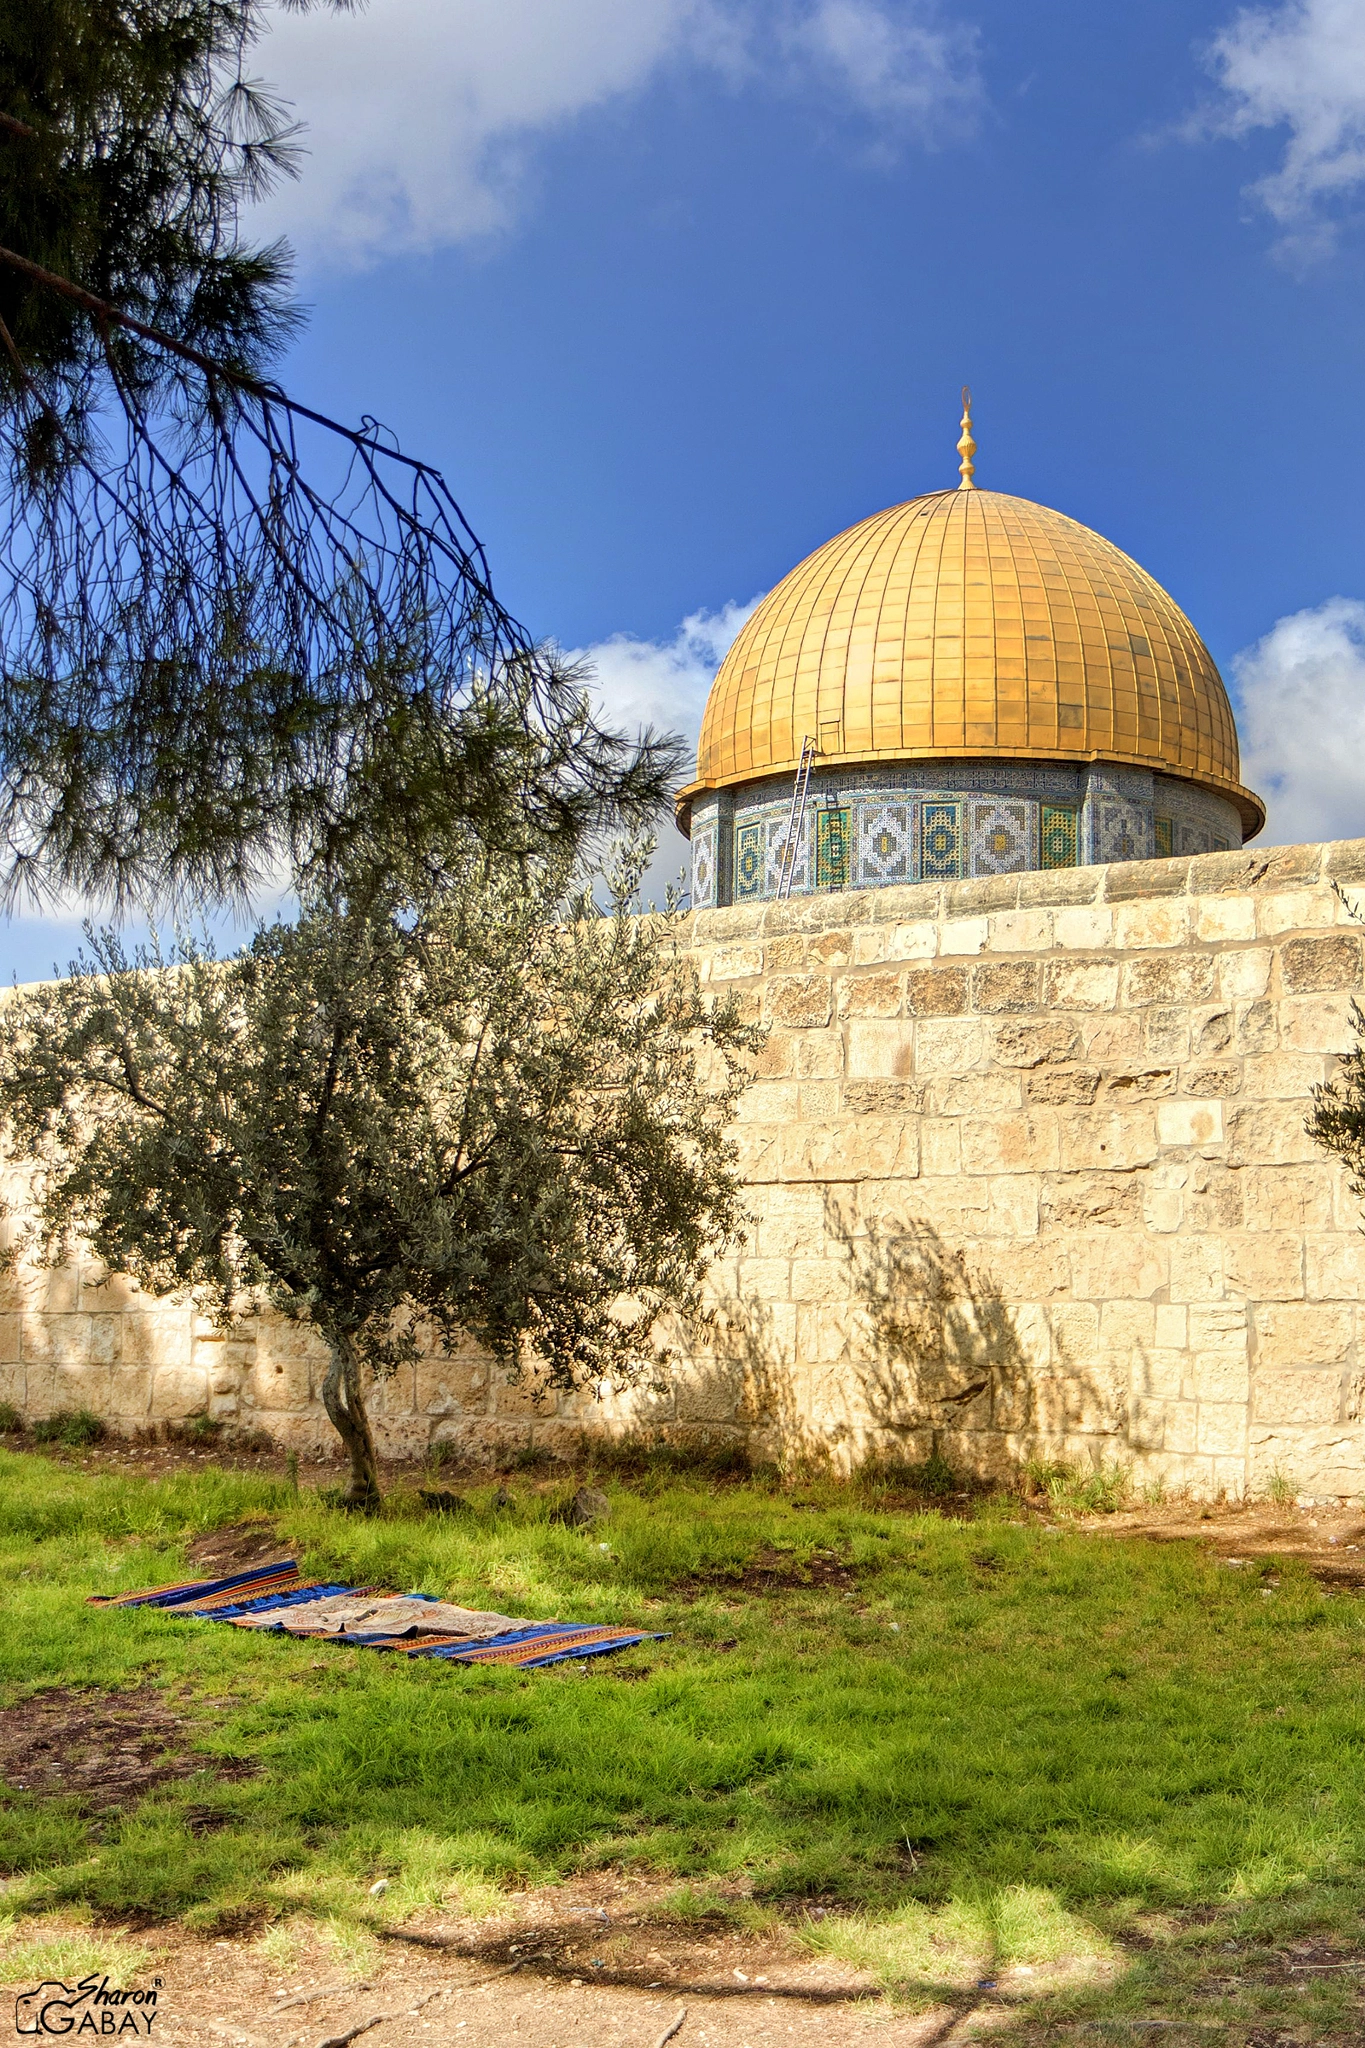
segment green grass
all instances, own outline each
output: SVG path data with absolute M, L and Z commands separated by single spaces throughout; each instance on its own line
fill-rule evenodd
M 466 1487 L 467 1512 L 424 1517 L 398 1497 L 373 1521 L 335 1513 L 290 1485 L 210 1468 L 157 1481 L 81 1471 L 40 1456 L 0 1452 L 0 1676 L 8 1702 L 51 1685 L 162 1685 L 206 1755 L 250 1758 L 260 1775 L 160 1790 L 118 1819 L 10 1789 L 0 1814 L 7 1911 L 177 1916 L 206 1929 L 311 1914 L 362 1933 L 439 1901 L 485 1911 L 503 1888 L 616 1862 L 667 1875 L 696 1898 L 745 1878 L 756 1902 L 794 1918 L 810 1943 L 865 1963 L 912 1998 L 944 1995 L 1009 1966 L 1035 1970 L 1055 2028 L 1163 2012 L 1238 1942 L 1243 1960 L 1309 1929 L 1344 1937 L 1365 1905 L 1365 1625 L 1354 1597 L 1327 1597 L 1289 1561 L 1270 1592 L 1259 1570 L 1229 1571 L 1190 1546 L 1084 1536 L 1022 1519 L 1017 1503 L 980 1503 L 969 1520 L 888 1511 L 833 1483 L 717 1485 L 667 1473 L 610 1490 L 611 1522 L 580 1534 L 551 1518 L 562 1491 L 514 1478 L 515 1506 L 495 1511 L 491 1486 Z M 195 1534 L 267 1513 L 309 1570 L 529 1614 L 639 1623 L 673 1631 L 670 1641 L 615 1658 L 532 1673 L 441 1667 L 270 1639 L 145 1611 L 89 1608 L 85 1596 L 173 1578 Z M 738 1591 L 733 1578 L 760 1554 L 802 1565 L 831 1552 L 859 1576 L 856 1597 L 811 1585 L 760 1597 Z M 1332 2027 L 1358 1981 L 1347 1972 L 1293 1997 L 1292 2018 Z M 1150 1946 L 1136 1963 L 1117 1948 L 1137 1928 Z

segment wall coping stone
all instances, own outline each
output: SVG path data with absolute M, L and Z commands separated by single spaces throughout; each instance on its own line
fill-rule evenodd
M 723 939 L 774 935 L 869 923 L 888 924 L 955 918 L 1005 909 L 1058 907 L 1234 892 L 1268 894 L 1323 880 L 1365 880 L 1365 839 L 1360 839 L 1067 869 L 1030 871 L 1021 874 L 833 892 L 827 895 L 690 912 L 686 943 L 699 947 Z

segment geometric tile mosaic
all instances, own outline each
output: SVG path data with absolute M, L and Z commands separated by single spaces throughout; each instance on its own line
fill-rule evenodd
M 962 851 L 961 806 L 958 802 L 926 801 L 922 806 L 921 829 L 921 876 L 925 881 L 955 879 L 962 873 Z
M 1018 800 L 1000 799 L 993 802 L 976 801 L 970 804 L 970 872 L 974 875 L 991 875 L 1027 870 L 1033 866 L 1032 826 L 1036 808 Z
M 856 845 L 856 872 L 859 885 L 874 886 L 917 879 L 919 866 L 915 841 L 918 806 L 911 802 L 883 802 L 873 800 L 860 805 Z
M 1078 863 L 1078 813 L 1075 807 L 1044 805 L 1040 807 L 1040 865 L 1045 870 L 1075 867 Z
M 751 900 L 766 894 L 764 886 L 763 829 L 762 821 L 740 824 L 736 830 L 735 875 L 735 896 L 737 901 Z
M 850 809 L 841 807 L 821 808 L 816 814 L 816 889 L 843 889 L 848 886 L 850 877 Z

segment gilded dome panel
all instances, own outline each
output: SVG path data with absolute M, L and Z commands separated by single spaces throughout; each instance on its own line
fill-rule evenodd
M 1237 736 L 1227 695 L 1213 660 L 1181 609 L 1141 567 L 1102 537 L 1059 512 L 1004 494 L 973 489 L 930 494 L 875 515 L 824 544 L 779 583 L 747 622 L 716 678 L 703 719 L 696 783 L 688 793 L 796 769 L 804 735 L 815 737 L 826 763 L 967 756 L 1127 763 L 1177 775 L 1232 796 L 1251 830 L 1262 822 L 1259 801 L 1240 787 Z

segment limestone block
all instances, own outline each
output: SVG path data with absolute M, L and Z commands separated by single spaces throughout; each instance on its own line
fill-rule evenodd
M 1039 1228 L 1040 1181 L 1036 1175 L 1012 1173 L 991 1178 L 989 1182 L 989 1205 L 985 1228 L 990 1237 L 1034 1236 Z
M 991 1244 L 989 1268 L 1006 1302 L 1051 1302 L 1069 1295 L 1070 1271 L 1064 1244 L 1051 1236 L 1033 1240 L 1004 1241 Z
M 1229 1169 L 1220 1162 L 1201 1158 L 1189 1162 L 1186 1171 L 1186 1213 L 1190 1227 L 1197 1232 L 1229 1231 L 1239 1229 L 1249 1222 L 1262 1227 L 1266 1219 L 1259 1217 L 1248 1218 L 1245 1209 L 1242 1169 Z
M 123 1364 L 110 1370 L 108 1379 L 109 1417 L 123 1427 L 136 1427 L 148 1418 L 151 1408 L 153 1368 Z
M 1323 878 L 1343 883 L 1365 879 L 1365 839 L 1332 841 L 1325 849 L 1325 858 L 1321 871 Z M 1348 891 L 1352 896 L 1357 892 Z
M 1127 1171 L 1151 1163 L 1157 1156 L 1158 1149 L 1154 1109 L 1162 1105 L 1134 1105 L 1120 1109 L 1113 1108 L 1058 1110 L 1058 1124 L 1061 1167 L 1070 1171 Z
M 1287 1228 L 1302 1231 L 1322 1231 L 1331 1229 L 1336 1221 L 1334 1199 L 1337 1177 L 1328 1166 L 1303 1165 L 1286 1167 L 1246 1168 L 1241 1175 L 1245 1185 L 1245 1215 L 1262 1228 Z
M 1224 1098 L 1241 1092 L 1243 1085 L 1243 1069 L 1239 1064 L 1230 1066 L 1186 1067 L 1179 1078 L 1180 1093 L 1188 1097 L 1215 1097 Z
M 917 1017 L 935 1017 L 958 1016 L 966 1012 L 968 1005 L 968 971 L 961 967 L 910 969 L 905 976 L 905 1007 L 908 1014 Z
M 744 905 L 736 905 L 694 912 L 694 945 L 701 946 L 736 937 L 748 937 L 762 930 L 763 912 L 761 908 Z
M 946 918 L 940 929 L 938 950 L 941 955 L 974 955 L 985 949 L 989 934 L 989 922 L 986 916 Z
M 17 1362 L 21 1354 L 21 1319 L 17 1313 L 0 1314 L 0 1363 L 7 1364 Z
M 752 1064 L 749 1070 L 754 1079 L 780 1079 L 795 1073 L 796 1047 L 804 1042 L 804 1035 L 775 1029 L 769 1031 L 752 1057 Z
M 835 1079 L 803 1082 L 799 1090 L 797 1115 L 803 1124 L 829 1120 L 839 1114 L 842 1106 L 842 1087 Z
M 273 1346 L 258 1356 L 254 1369 L 244 1379 L 243 1385 L 255 1406 L 266 1411 L 291 1411 L 305 1409 L 313 1398 L 315 1384 L 320 1387 L 320 1377 L 316 1382 L 310 1358 L 293 1352 L 280 1355 Z
M 1153 1004 L 1189 1004 L 1207 1001 L 1214 993 L 1215 961 L 1212 953 L 1183 951 L 1152 958 L 1131 959 L 1124 963 L 1122 982 L 1125 1002 L 1133 1006 Z
M 1016 908 L 1019 900 L 1019 875 L 1014 872 L 1000 875 L 975 877 L 947 883 L 944 888 L 943 915 L 947 918 L 993 911 L 1003 911 Z
M 1234 1019 L 1231 1010 L 1223 1008 L 1208 1012 L 1198 1024 L 1192 1026 L 1192 1050 L 1195 1057 L 1201 1059 L 1213 1058 L 1227 1050 L 1232 1040 Z
M 1157 1133 L 1160 1145 L 1186 1147 L 1222 1143 L 1224 1134 L 1224 1117 L 1222 1101 L 1204 1099 L 1192 1102 L 1176 1100 L 1158 1102 L 1156 1106 Z
M 1191 1037 L 1191 1014 L 1185 1005 L 1157 1005 L 1148 1010 L 1143 1021 L 1142 1045 L 1148 1057 L 1157 1061 L 1178 1062 L 1189 1056 Z M 1116 1045 L 1107 1055 L 1112 1059 L 1123 1056 Z
M 1130 1370 L 1134 1360 L 1150 1352 L 1154 1344 L 1155 1320 L 1155 1304 L 1149 1300 L 1105 1300 L 1100 1310 L 1100 1355 L 1111 1362 L 1120 1358 Z
M 1229 1290 L 1255 1299 L 1288 1301 L 1301 1298 L 1304 1292 L 1302 1240 L 1297 1233 L 1231 1232 L 1227 1237 L 1224 1248 L 1224 1269 Z
M 1053 959 L 1046 963 L 1044 982 L 1044 1000 L 1049 1008 L 1063 1010 L 1111 1010 L 1118 1000 L 1119 964 L 1115 961 Z
M 838 1009 L 841 1016 L 881 1017 L 895 1017 L 901 1014 L 904 998 L 902 979 L 899 974 L 889 972 L 842 978 L 839 987 Z
M 1310 1499 L 1357 1498 L 1365 1492 L 1365 1443 L 1358 1427 L 1339 1424 L 1315 1427 L 1302 1426 L 1290 1432 L 1281 1427 L 1263 1427 L 1254 1433 L 1254 1446 L 1249 1461 L 1262 1484 L 1274 1472 L 1287 1473 Z
M 1258 1366 L 1254 1384 L 1252 1410 L 1253 1420 L 1262 1423 L 1308 1426 L 1333 1424 L 1340 1421 L 1342 1404 L 1342 1377 L 1339 1370 L 1273 1370 Z
M 802 1079 L 839 1077 L 844 1072 L 844 1048 L 842 1031 L 836 1029 L 811 1029 L 796 1035 L 794 1072 Z
M 1078 952 L 1101 951 L 1112 946 L 1114 939 L 1114 911 L 1102 906 L 1089 905 L 1084 907 L 1058 909 L 1054 914 L 1054 932 L 1057 946 Z
M 1083 1013 L 1077 1018 L 1086 1060 L 1104 1067 L 1124 1062 L 1136 1062 L 1143 1057 L 1144 1049 L 1151 1057 L 1164 1058 L 1168 1056 L 1164 1048 L 1155 1044 L 1150 1027 L 1155 1011 L 1125 1014 L 1087 1015 Z M 1183 1011 L 1179 1015 L 1183 1018 L 1189 1014 Z
M 1029 907 L 1042 905 L 1065 906 L 1096 903 L 1103 889 L 1105 870 L 1093 866 L 1068 870 L 1036 871 L 1019 874 L 1017 900 L 1019 907 Z
M 22 1263 L 7 1275 L 7 1292 L 29 1316 L 59 1316 L 76 1313 L 79 1303 L 79 1285 L 78 1270 L 74 1265 L 54 1268 L 37 1267 Z
M 836 929 L 823 930 L 807 940 L 808 956 L 812 961 L 833 968 L 847 965 L 852 956 L 854 933 L 849 929 Z
M 429 1426 L 425 1418 L 406 1416 L 376 1415 L 372 1417 L 372 1427 L 378 1453 L 382 1458 L 415 1461 L 426 1451 L 430 1438 Z
M 1188 1308 L 1184 1305 L 1166 1303 L 1156 1305 L 1154 1318 L 1153 1341 L 1158 1348 L 1174 1351 L 1184 1351 L 1188 1341 Z
M 1254 1055 L 1273 1050 L 1279 1043 L 1279 1026 L 1275 1006 L 1265 999 L 1239 1007 L 1235 1014 L 1235 1034 L 1237 1049 L 1244 1054 Z
M 1195 1351 L 1191 1359 L 1191 1378 L 1196 1398 L 1203 1402 L 1246 1404 L 1250 1391 L 1250 1367 L 1245 1353 L 1234 1355 L 1220 1351 L 1205 1353 Z
M 938 928 L 936 922 L 922 919 L 911 923 L 904 923 L 897 926 L 886 943 L 884 957 L 889 961 L 931 959 L 938 953 Z
M 1117 911 L 1115 917 L 1115 942 L 1122 950 L 1165 948 L 1185 944 L 1189 939 L 1190 906 L 1187 900 L 1176 898 L 1156 898 L 1125 903 Z
M 925 1076 L 943 1073 L 961 1073 L 980 1064 L 986 1054 L 988 1041 L 985 1024 L 975 1019 L 931 1019 L 916 1026 L 914 1050 L 915 1072 Z
M 212 1395 L 216 1398 L 232 1395 L 235 1401 L 241 1377 L 239 1370 L 233 1366 L 215 1362 L 206 1368 L 209 1388 Z
M 1253 940 L 1256 935 L 1255 900 L 1237 894 L 1199 898 L 1195 904 L 1195 934 L 1201 942 L 1221 943 Z
M 736 1114 L 738 1123 L 783 1124 L 796 1119 L 799 1109 L 799 1089 L 796 1081 L 753 1081 L 745 1090 L 740 1099 Z
M 1100 1338 L 1100 1311 L 1096 1304 L 1089 1302 L 1072 1302 L 1053 1305 L 1046 1313 L 1053 1351 L 1061 1367 L 1068 1373 L 1072 1373 L 1092 1363 L 1098 1354 Z
M 799 1304 L 797 1308 L 796 1331 L 796 1354 L 798 1361 L 811 1364 L 836 1363 L 849 1357 L 852 1340 L 862 1332 L 863 1313 L 855 1303 L 832 1303 Z
M 1117 1105 L 1132 1101 L 1170 1095 L 1175 1091 L 1176 1077 L 1175 1070 L 1169 1066 L 1141 1066 L 1110 1073 L 1105 1079 L 1104 1088 L 1106 1097 Z
M 1278 1010 L 1281 1044 L 1301 1054 L 1345 1054 L 1356 1048 L 1357 1036 L 1350 1017 L 1351 998 L 1345 994 L 1282 1000 Z
M 1039 1000 L 1040 968 L 1037 962 L 981 962 L 973 968 L 971 977 L 972 1007 L 982 1013 L 1026 1012 L 1036 1008 Z
M 778 1124 L 740 1124 L 733 1134 L 736 1147 L 738 1168 L 746 1185 L 755 1186 L 780 1180 L 784 1177 L 783 1148 L 786 1126 Z
M 905 1078 L 912 1073 L 914 1064 L 914 1027 L 904 1021 L 867 1019 L 851 1021 L 847 1027 L 847 1071 L 851 1079 Z
M 1248 1423 L 1245 1406 L 1239 1402 L 1201 1402 L 1198 1406 L 1196 1445 L 1198 1451 L 1206 1455 L 1238 1456 L 1245 1453 Z
M 1057 1116 L 1046 1109 L 1028 1112 L 963 1118 L 961 1124 L 962 1164 L 965 1172 L 995 1174 L 1056 1171 L 1060 1164 Z
M 1229 1163 L 1262 1168 L 1269 1166 L 1315 1162 L 1320 1156 L 1304 1125 L 1305 1108 L 1303 1104 L 1249 1103 L 1229 1107 L 1226 1118 Z
M 1186 1233 L 1171 1239 L 1169 1298 L 1174 1305 L 1222 1301 L 1226 1291 L 1224 1275 L 1222 1239 L 1217 1235 L 1200 1236 Z
M 846 1122 L 791 1126 L 782 1133 L 782 1178 L 789 1181 L 836 1181 L 915 1178 L 919 1171 L 919 1130 L 915 1120 L 868 1118 L 850 1129 Z
M 36 1365 L 46 1365 L 58 1370 L 82 1368 L 91 1365 L 93 1353 L 93 1319 L 88 1315 L 63 1313 L 24 1318 L 22 1343 L 24 1358 Z
M 1318 889 L 1284 890 L 1257 898 L 1258 930 L 1262 936 L 1274 937 L 1286 932 L 1297 932 L 1306 927 L 1330 925 L 1335 921 L 1335 901 L 1329 892 Z
M 1346 1306 L 1274 1304 L 1258 1308 L 1255 1315 L 1258 1367 L 1344 1365 L 1351 1353 L 1355 1338 L 1355 1312 Z
M 435 1418 L 451 1415 L 482 1414 L 487 1411 L 490 1399 L 490 1368 L 479 1364 L 452 1359 L 423 1359 L 417 1364 L 414 1375 L 413 1398 L 415 1408 L 422 1414 Z
M 1169 1257 L 1167 1242 L 1125 1232 L 1078 1232 L 1068 1241 L 1074 1292 L 1077 1297 L 1102 1300 L 1136 1298 L 1149 1300 L 1168 1285 Z
M 822 1189 L 791 1185 L 766 1192 L 757 1210 L 757 1226 L 753 1241 L 755 1254 L 764 1258 L 788 1259 L 801 1256 L 823 1256 L 826 1240 L 825 1212 Z
M 855 1117 L 896 1115 L 908 1117 L 917 1114 L 925 1104 L 925 1091 L 918 1083 L 903 1080 L 846 1081 L 843 1090 L 843 1103 L 846 1111 Z
M 1047 1105 L 1077 1104 L 1088 1105 L 1094 1101 L 1100 1085 L 1101 1075 L 1099 1069 L 1082 1067 L 1062 1068 L 1044 1067 L 1028 1071 L 1025 1084 L 1026 1097 L 1030 1104 Z
M 962 1169 L 962 1122 L 955 1116 L 921 1116 L 919 1123 L 919 1164 L 924 1175 L 959 1174 Z
M 1219 1354 L 1234 1358 L 1246 1358 L 1248 1342 L 1248 1316 L 1246 1308 L 1238 1303 L 1192 1305 L 1188 1313 L 1189 1344 L 1191 1351 L 1203 1354 Z
M 1156 1348 L 1149 1351 L 1141 1349 L 1130 1358 L 1130 1371 L 1135 1392 L 1147 1398 L 1167 1400 L 1193 1399 L 1192 1359 L 1182 1350 Z
M 1143 1189 L 1142 1217 L 1147 1229 L 1163 1234 L 1178 1231 L 1185 1221 L 1185 1197 L 1181 1189 L 1163 1188 L 1150 1184 Z
M 1074 1173 L 1059 1176 L 1044 1183 L 1041 1206 L 1041 1220 L 1047 1227 L 1067 1231 L 1095 1226 L 1129 1229 L 1141 1223 L 1143 1182 L 1131 1173 Z
M 1187 1454 L 1196 1451 L 1198 1436 L 1198 1408 L 1193 1400 L 1167 1401 L 1164 1434 L 1164 1449 L 1168 1452 Z
M 924 1090 L 924 1107 L 931 1115 L 947 1117 L 970 1115 L 1004 1114 L 1021 1108 L 1022 1084 L 1018 1071 L 992 1071 L 988 1070 L 967 1076 L 947 1075 L 935 1078 Z
M 769 938 L 761 950 L 761 964 L 769 973 L 788 972 L 806 967 L 810 950 L 807 935 L 800 932 L 789 932 Z M 735 953 L 741 949 L 729 949 Z
M 774 976 L 766 985 L 765 1016 L 774 1024 L 795 1028 L 829 1025 L 832 1015 L 832 985 L 828 974 Z
M 1053 943 L 1053 913 L 1046 909 L 1026 909 L 999 912 L 989 917 L 989 950 L 998 953 L 1035 953 L 1050 950 Z
M 1072 1064 L 1080 1057 L 1081 1037 L 1077 1023 L 1065 1017 L 1049 1017 L 1033 1021 L 1010 1021 L 994 1027 L 994 1048 L 996 1060 L 1003 1066 L 1028 1069 L 1047 1064 Z
M 1338 1237 L 1309 1235 L 1305 1241 L 1305 1293 L 1313 1301 L 1353 1301 L 1365 1299 L 1365 1238 L 1352 1234 Z
M 763 974 L 763 947 L 755 939 L 746 943 L 733 946 L 718 946 L 702 959 L 701 981 L 744 981 L 753 975 Z M 798 940 L 798 948 L 804 951 L 804 940 Z M 777 945 L 788 944 L 788 940 L 776 940 Z
M 1128 1427 L 1128 1441 L 1135 1450 L 1160 1451 L 1165 1447 L 1165 1433 L 1167 1405 L 1163 1399 L 1139 1399 L 1131 1402 Z
M 798 1303 L 829 1303 L 849 1300 L 850 1276 L 846 1261 L 827 1257 L 792 1260 L 790 1268 L 790 1280 L 782 1285 L 782 1298 L 789 1293 L 792 1300 Z M 776 1292 L 776 1287 L 762 1291 L 762 1298 L 771 1299 Z
M 885 927 L 874 926 L 861 928 L 853 934 L 852 963 L 856 966 L 878 964 L 886 958 L 890 934 Z
M 916 1187 L 916 1208 L 949 1242 L 959 1243 L 962 1238 L 982 1231 L 989 1211 L 988 1182 L 958 1173 L 934 1177 L 923 1176 Z
M 559 1407 L 560 1392 L 529 1367 L 515 1380 L 495 1375 L 492 1382 L 490 1403 L 493 1413 L 500 1419 L 555 1415 Z
M 152 1374 L 149 1414 L 153 1420 L 184 1420 L 207 1411 L 209 1396 L 207 1376 L 203 1370 L 187 1365 L 162 1365 L 155 1368 Z

